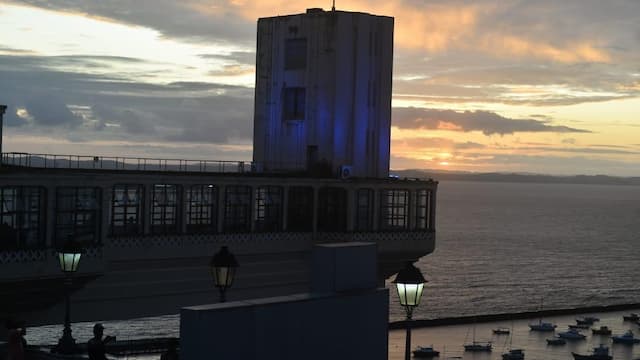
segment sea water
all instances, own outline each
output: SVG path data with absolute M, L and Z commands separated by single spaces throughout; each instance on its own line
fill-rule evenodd
M 414 318 L 436 318 L 499 313 L 570 308 L 597 305 L 607 305 L 640 302 L 639 262 L 640 256 L 640 187 L 630 186 L 442 181 L 438 187 L 436 251 L 416 262 L 428 280 L 422 303 L 415 311 Z M 106 321 L 106 334 L 115 335 L 121 340 L 152 337 L 179 336 L 179 315 L 172 315 L 124 321 Z M 27 337 L 30 343 L 55 343 L 60 335 L 60 325 L 30 328 Z M 75 338 L 84 342 L 91 337 L 92 323 L 78 323 L 73 326 Z M 390 320 L 401 320 L 405 313 L 397 304 L 395 293 L 391 288 Z

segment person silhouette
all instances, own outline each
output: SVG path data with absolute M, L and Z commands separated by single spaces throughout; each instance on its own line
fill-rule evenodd
M 105 344 L 111 341 L 115 341 L 115 337 L 107 336 L 103 339 L 104 327 L 101 323 L 96 323 L 93 328 L 94 338 L 90 339 L 87 345 L 88 355 L 90 360 L 105 360 L 107 359 L 105 354 L 106 352 Z

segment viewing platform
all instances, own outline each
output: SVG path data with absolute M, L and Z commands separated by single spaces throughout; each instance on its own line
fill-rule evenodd
M 372 241 L 377 244 L 379 256 L 379 279 L 381 283 L 407 261 L 413 261 L 433 251 L 435 246 L 435 210 L 437 181 L 416 179 L 337 177 L 334 173 L 319 178 L 315 172 L 294 171 L 274 173 L 257 172 L 250 162 L 199 161 L 159 159 L 94 157 L 5 153 L 0 171 L 1 233 L 0 262 L 5 270 L 0 275 L 3 298 L 3 315 L 17 313 L 34 325 L 59 321 L 62 274 L 59 269 L 56 250 L 69 236 L 75 239 L 87 250 L 75 279 L 77 286 L 72 301 L 76 321 L 91 320 L 95 309 L 101 309 L 101 319 L 174 313 L 179 307 L 210 301 L 213 293 L 208 265 L 211 256 L 223 245 L 230 246 L 242 265 L 232 297 L 274 296 L 306 291 L 309 279 L 308 256 L 313 245 L 328 242 Z

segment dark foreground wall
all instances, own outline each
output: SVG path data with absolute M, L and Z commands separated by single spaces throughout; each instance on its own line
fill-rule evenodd
M 314 292 L 288 296 L 188 307 L 181 310 L 180 328 L 181 346 L 180 359 L 197 360 L 213 359 L 274 360 L 323 360 L 358 359 L 379 360 L 388 359 L 388 289 L 376 288 L 376 246 L 370 243 L 352 243 L 340 245 L 319 245 L 314 250 L 313 270 Z

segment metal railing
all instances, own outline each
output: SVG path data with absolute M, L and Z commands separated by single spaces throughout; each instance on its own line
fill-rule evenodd
M 207 172 L 230 173 L 263 172 L 262 164 L 249 161 L 204 160 L 168 159 L 137 157 L 120 157 L 76 155 L 42 154 L 15 152 L 2 153 L 1 160 L 3 165 L 34 168 L 67 169 L 127 170 L 132 171 L 160 171 L 183 172 Z M 292 163 L 290 164 L 281 164 L 282 171 L 290 171 L 303 170 L 304 166 Z

